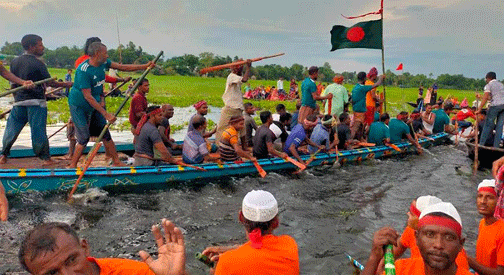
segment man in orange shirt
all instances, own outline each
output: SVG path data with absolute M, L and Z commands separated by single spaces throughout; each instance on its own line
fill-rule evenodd
M 462 248 L 465 240 L 462 236 L 462 224 L 460 216 L 454 206 L 450 203 L 440 202 L 429 206 L 423 210 L 419 218 L 418 228 L 415 234 L 417 241 L 417 245 L 420 251 L 421 257 L 397 260 L 395 263 L 396 275 L 470 275 L 471 273 L 466 269 L 457 265 L 455 260 Z M 385 227 L 376 232 L 374 236 L 371 253 L 362 274 L 369 275 L 376 274 L 380 263 L 384 255 L 384 251 L 383 247 L 390 244 L 397 246 L 398 234 L 393 228 Z
M 394 248 L 394 256 L 396 259 L 401 257 L 408 247 L 410 250 L 411 258 L 420 258 L 421 256 L 420 251 L 416 243 L 417 243 L 415 233 L 418 227 L 417 226 L 421 212 L 428 206 L 442 202 L 442 200 L 434 196 L 422 196 L 411 202 L 410 209 L 407 214 L 408 218 L 407 226 L 403 232 L 398 242 L 398 246 Z M 466 251 L 462 248 L 456 259 L 456 263 L 458 267 L 462 267 L 468 270 L 469 266 Z
M 138 252 L 143 262 L 128 259 L 108 258 L 90 258 L 89 246 L 86 240 L 80 240 L 76 232 L 68 224 L 55 222 L 41 224 L 30 231 L 22 242 L 19 253 L 19 259 L 22 266 L 30 273 L 36 275 L 150 275 L 159 274 L 168 275 L 185 274 L 185 245 L 181 230 L 168 220 L 162 219 L 162 224 L 164 231 L 164 239 L 158 226 L 153 226 L 152 230 L 158 246 L 158 259 L 154 260 L 147 252 L 143 251 Z
M 376 109 L 376 102 L 380 100 L 379 99 L 376 94 L 376 88 L 374 88 L 366 93 L 366 103 L 365 124 L 369 127 L 374 121 L 374 117 Z M 374 85 L 377 80 L 378 75 L 378 71 L 374 66 L 369 72 L 367 75 L 367 80 L 365 81 L 365 85 Z
M 495 188 L 495 180 L 484 180 L 478 185 L 477 206 L 478 211 L 483 217 L 480 222 L 479 227 L 479 232 L 476 247 L 476 258 L 468 257 L 470 266 L 477 272 L 484 275 L 504 275 L 504 220 L 495 218 L 494 214 L 497 202 L 497 194 Z
M 291 237 L 287 235 L 277 236 L 273 235 L 273 230 L 279 226 L 278 209 L 278 205 L 276 200 L 272 194 L 266 191 L 259 190 L 249 192 L 245 197 L 242 204 L 242 209 L 239 213 L 239 219 L 245 228 L 248 235 L 249 241 L 238 247 L 208 247 L 202 253 L 217 263 L 215 271 L 215 275 L 299 275 L 299 259 L 296 241 Z

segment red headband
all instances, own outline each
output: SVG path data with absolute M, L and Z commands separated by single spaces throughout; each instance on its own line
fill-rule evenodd
M 261 229 L 257 228 L 256 228 L 251 232 L 249 234 L 249 238 L 251 242 L 251 246 L 255 249 L 260 249 L 262 246 L 262 236 Z
M 200 101 L 193 105 L 195 109 L 198 109 L 202 107 L 202 106 L 207 104 L 207 102 L 203 100 Z
M 427 215 L 425 216 L 419 220 L 417 227 L 419 229 L 424 226 L 429 225 L 437 225 L 445 227 L 451 229 L 455 231 L 459 237 L 461 237 L 462 227 L 458 222 L 450 218 L 443 217 L 432 215 Z
M 135 130 L 135 135 L 140 135 L 141 130 L 143 126 L 148 120 L 149 117 L 158 113 L 162 112 L 164 111 L 160 108 L 158 108 L 154 110 L 147 114 L 144 114 L 141 119 L 137 125 L 136 129 Z
M 497 197 L 497 195 L 496 191 L 494 187 L 480 187 L 478 190 L 478 192 L 487 192 L 492 194 Z
M 416 216 L 417 217 L 419 217 L 421 213 L 417 208 L 417 207 L 412 204 L 414 203 L 411 203 L 410 208 L 410 212 Z

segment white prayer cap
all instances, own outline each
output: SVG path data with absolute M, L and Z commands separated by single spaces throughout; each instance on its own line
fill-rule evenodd
M 282 133 L 281 129 L 275 124 L 274 123 L 270 125 L 269 128 L 273 133 L 276 137 L 277 138 L 279 138 Z
M 273 219 L 278 213 L 278 205 L 276 200 L 272 194 L 266 191 L 260 190 L 254 190 L 246 194 L 243 200 L 242 207 L 242 212 L 244 217 L 248 220 L 255 222 L 267 222 Z
M 484 179 L 478 186 L 478 191 L 481 188 L 486 187 L 490 187 L 495 188 L 496 184 L 495 179 Z
M 462 223 L 461 218 L 458 212 L 454 206 L 450 203 L 446 202 L 442 202 L 434 204 L 433 204 L 424 209 L 421 213 L 419 218 L 420 220 L 425 216 L 432 213 L 442 213 L 447 215 L 451 217 L 460 224 L 461 228 L 462 227 Z
M 434 196 L 426 195 L 428 196 L 420 196 L 416 201 L 416 208 L 421 212 L 430 205 L 440 203 L 442 202 L 442 200 Z

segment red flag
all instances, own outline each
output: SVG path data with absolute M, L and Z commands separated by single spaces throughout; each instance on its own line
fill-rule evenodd
M 403 70 L 403 63 L 400 63 L 397 68 L 396 71 L 400 71 Z
M 357 16 L 349 17 L 345 16 L 342 14 L 343 17 L 347 19 L 354 19 L 364 17 L 370 15 L 379 15 L 383 14 L 383 0 L 381 0 L 381 5 L 380 9 L 376 12 L 372 12 Z

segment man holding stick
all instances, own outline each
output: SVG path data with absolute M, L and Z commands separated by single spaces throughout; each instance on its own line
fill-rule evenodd
M 227 78 L 225 91 L 222 97 L 225 106 L 222 108 L 219 122 L 217 127 L 216 138 L 215 142 L 219 143 L 223 133 L 228 126 L 230 119 L 235 116 L 242 116 L 244 110 L 243 103 L 243 98 L 241 90 L 241 84 L 248 81 L 250 74 L 250 70 L 252 61 L 247 59 L 245 72 L 242 77 L 243 68 L 243 64 L 231 68 L 231 72 Z M 245 129 L 239 132 L 239 136 L 241 139 L 242 145 L 246 150 Z
M 47 104 L 45 94 L 46 86 L 40 85 L 30 89 L 24 89 L 14 94 L 15 103 L 9 116 L 3 138 L 2 148 L 0 159 L 0 164 L 5 164 L 8 156 L 13 145 L 26 123 L 30 123 L 33 150 L 36 156 L 43 160 L 45 165 L 49 165 L 55 163 L 50 159 L 49 146 L 46 132 L 47 112 Z M 41 36 L 29 34 L 23 37 L 21 43 L 25 50 L 24 54 L 14 59 L 11 64 L 11 71 L 13 75 L 26 80 L 38 81 L 50 78 L 50 75 L 45 64 L 39 59 L 44 53 L 44 47 Z M 52 87 L 72 87 L 72 82 L 61 82 L 51 81 L 46 84 Z M 19 86 L 13 85 L 13 89 Z
M 117 69 L 123 71 L 131 71 L 144 70 L 151 66 L 152 62 L 141 65 L 124 65 L 113 62 L 108 58 L 107 50 L 106 46 L 98 42 L 94 42 L 89 47 L 90 58 L 78 66 L 75 76 L 75 84 L 72 88 L 68 99 L 72 119 L 75 125 L 77 141 L 77 145 L 69 166 L 71 168 L 75 168 L 82 154 L 82 152 L 89 140 L 90 136 L 98 136 L 105 126 L 107 121 L 113 123 L 116 119 L 115 115 L 107 112 L 101 104 L 105 101 L 102 96 L 105 79 L 105 71 L 109 68 Z M 125 166 L 119 159 L 117 152 L 109 131 L 107 131 L 103 137 L 104 145 L 112 159 L 114 166 Z

